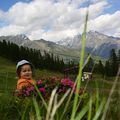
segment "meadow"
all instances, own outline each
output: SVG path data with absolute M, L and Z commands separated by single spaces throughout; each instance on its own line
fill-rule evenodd
M 21 99 L 13 95 L 14 91 L 16 87 L 17 80 L 15 64 L 7 59 L 0 57 L 0 109 L 0 116 L 1 120 L 51 120 L 49 119 L 60 120 L 70 120 L 72 110 L 72 106 L 74 98 L 74 95 L 71 96 L 73 97 L 69 97 L 71 93 L 65 93 L 66 96 L 65 96 L 57 110 L 55 112 L 51 110 L 51 113 L 48 114 L 48 111 L 44 105 L 43 101 L 39 95 L 37 99 L 39 99 L 40 100 L 36 100 L 36 98 L 32 97 L 24 98 L 26 99 Z M 93 74 L 93 76 L 92 80 L 89 80 L 81 82 L 81 88 L 85 88 L 85 92 L 83 94 L 79 95 L 79 103 L 78 108 L 75 120 L 81 120 L 79 119 L 85 120 L 92 119 L 101 120 L 104 113 L 104 106 L 107 104 L 110 92 L 114 84 L 115 78 L 116 77 L 105 77 L 101 75 L 95 74 Z M 106 117 L 103 119 L 108 120 L 119 120 L 120 112 L 120 82 L 120 78 L 118 78 L 117 83 L 117 84 L 111 97 L 109 106 L 107 110 Z M 42 79 L 40 78 L 46 79 L 52 76 L 56 76 L 60 78 L 64 78 L 64 74 L 57 72 L 53 72 L 46 70 L 36 70 L 35 77 L 36 80 Z M 49 102 L 51 99 L 50 95 L 49 98 L 44 100 L 48 107 L 49 106 Z M 69 77 L 71 78 L 75 78 L 75 74 L 70 74 Z M 60 94 L 60 98 L 58 95 L 58 102 L 57 100 L 58 104 L 62 98 Z M 54 105 L 55 100 L 52 101 L 53 106 L 52 106 L 55 110 Z M 55 96 L 54 97 L 58 94 L 55 93 L 51 93 Z M 53 113 L 54 117 L 52 118 L 50 114 L 52 114 Z M 54 89 L 53 92 L 55 92 Z

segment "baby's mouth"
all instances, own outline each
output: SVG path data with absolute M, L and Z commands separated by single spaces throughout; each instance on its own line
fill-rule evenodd
M 30 77 L 30 75 L 25 75 L 26 77 Z

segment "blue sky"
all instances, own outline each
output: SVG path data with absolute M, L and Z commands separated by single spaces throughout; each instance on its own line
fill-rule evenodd
M 53 41 L 61 39 L 68 37 L 72 37 L 77 34 L 82 33 L 85 14 L 86 14 L 86 10 L 88 6 L 88 3 L 90 3 L 89 10 L 89 12 L 88 31 L 91 30 L 97 31 L 107 35 L 118 37 L 120 37 L 120 24 L 119 20 L 120 16 L 120 0 L 1 0 L 0 3 L 0 36 L 4 35 L 8 35 L 25 34 L 31 39 L 38 39 L 42 38 L 48 40 Z
M 120 10 L 120 0 L 108 0 L 108 1 L 111 5 L 111 7 L 104 12 L 110 13 L 113 13 L 118 10 Z
M 7 11 L 11 6 L 12 8 L 12 5 L 18 2 L 29 2 L 33 0 L 1 0 L 0 3 L 0 9 L 4 10 L 2 11 Z
M 28 3 L 32 1 L 33 0 L 0 0 L 3 2 L 0 2 L 0 9 L 4 10 L 2 11 L 7 11 L 11 6 L 12 8 L 12 5 L 18 2 L 27 2 Z M 108 0 L 109 3 L 112 4 L 112 7 L 111 7 L 107 10 L 105 12 L 113 13 L 114 12 L 117 10 L 120 10 L 120 0 Z M 86 6 L 86 4 L 85 4 L 81 6 Z

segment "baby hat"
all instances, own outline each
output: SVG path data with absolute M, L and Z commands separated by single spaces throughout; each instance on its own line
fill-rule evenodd
M 25 64 L 30 64 L 32 67 L 32 65 L 29 61 L 25 60 L 22 60 L 18 62 L 16 66 L 16 70 L 21 66 Z

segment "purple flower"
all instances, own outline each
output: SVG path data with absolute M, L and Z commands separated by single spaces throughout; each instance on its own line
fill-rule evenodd
M 73 88 L 74 84 L 75 83 L 68 78 L 65 78 L 61 80 L 61 84 L 65 86 L 69 86 L 69 87 Z
M 65 88 L 60 88 L 59 90 L 58 88 L 58 93 L 64 93 L 65 92 Z
M 43 83 L 42 80 L 40 80 L 38 81 L 37 82 L 38 85 Z
M 45 92 L 45 88 L 41 87 L 43 88 L 39 88 L 40 92 L 46 93 Z
M 27 87 L 27 91 L 31 92 L 32 91 L 34 90 L 34 86 L 29 86 L 31 87 Z
M 26 91 L 26 95 L 29 96 L 30 95 L 29 91 Z

